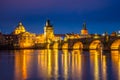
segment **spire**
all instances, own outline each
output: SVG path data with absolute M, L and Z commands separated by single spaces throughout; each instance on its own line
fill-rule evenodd
M 83 28 L 81 29 L 86 30 L 87 30 L 86 26 L 86 22 L 83 23 Z
M 49 26 L 50 24 L 50 20 L 47 20 L 46 22 L 46 26 Z
M 50 20 L 47 20 L 46 23 L 47 28 L 48 27 L 52 27 L 51 23 L 50 25 Z

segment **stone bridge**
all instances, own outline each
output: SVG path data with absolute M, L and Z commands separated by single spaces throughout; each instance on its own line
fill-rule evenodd
M 98 49 L 107 50 L 120 50 L 120 37 L 116 37 L 106 36 L 107 37 L 93 38 L 87 38 L 73 39 L 68 39 L 67 41 L 63 41 L 53 42 L 47 45 L 49 48 L 54 49 L 72 49 L 87 50 L 100 50 Z

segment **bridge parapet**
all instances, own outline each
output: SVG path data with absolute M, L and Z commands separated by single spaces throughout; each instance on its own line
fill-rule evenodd
M 57 42 L 58 49 L 75 49 L 76 48 L 77 49 L 82 48 L 83 50 L 96 49 L 111 50 L 111 48 L 112 44 L 114 48 L 115 46 L 115 49 L 119 49 L 120 45 L 120 37 L 115 37 L 107 36 L 109 37 L 104 36 L 106 37 L 101 36 L 100 38 L 85 38 L 73 39 L 69 39 L 65 41 L 63 40 L 59 42 Z M 55 41 L 54 43 L 53 41 L 52 46 L 57 43 Z M 114 45 L 113 44 L 114 42 Z

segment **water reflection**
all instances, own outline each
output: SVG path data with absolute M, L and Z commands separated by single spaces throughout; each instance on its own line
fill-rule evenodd
M 30 66 L 34 65 L 32 63 L 32 56 L 27 56 L 29 55 L 27 54 L 31 55 L 32 52 L 33 54 L 33 50 L 21 50 L 19 51 L 18 50 L 14 51 L 15 55 L 14 53 L 15 57 L 15 61 L 14 59 L 15 63 L 15 70 L 14 70 L 15 72 L 14 76 L 15 74 L 15 80 L 19 79 L 23 80 L 21 79 L 26 79 L 28 77 L 29 73 L 28 71 L 30 71 Z
M 70 65 L 69 61 L 70 63 L 69 59 L 70 61 L 69 57 L 70 59 L 70 53 L 69 55 L 68 50 L 63 50 L 63 54 L 61 54 L 62 62 L 62 78 L 63 76 L 65 80 L 67 80 L 69 76 L 69 72 L 68 71 Z
M 113 69 L 112 67 L 113 73 L 112 75 L 117 76 L 115 79 L 118 80 L 120 80 L 120 51 L 111 51 L 111 55 L 112 65 Z
M 107 68 L 106 64 L 107 66 L 106 57 L 104 54 L 102 57 L 102 75 L 103 73 L 102 77 L 103 75 L 103 80 L 107 80 Z
M 74 80 L 78 80 L 78 79 L 82 80 L 82 68 L 81 55 L 81 51 L 79 50 L 73 50 L 72 53 L 72 63 L 71 61 L 72 67 L 72 79 Z
M 94 80 L 99 80 L 100 79 L 99 76 L 100 78 L 99 73 L 101 71 L 99 71 L 101 63 L 100 65 L 100 58 L 99 53 L 100 55 L 99 51 L 93 50 L 91 50 L 90 52 L 91 56 L 90 54 L 90 60 L 91 70 L 94 72 L 91 72 L 95 74 L 93 74 L 94 78 L 93 76 Z
M 20 80 L 61 80 L 102 80 L 120 80 L 120 52 L 118 51 L 111 51 L 111 53 L 107 52 L 104 52 L 104 54 L 102 54 L 103 52 L 95 50 L 90 50 L 89 52 L 85 52 L 80 50 L 71 50 L 73 51 L 64 50 L 60 51 L 56 49 L 50 50 L 51 49 L 46 49 L 44 50 L 23 50 L 5 51 L 0 51 L 0 76 L 1 74 L 0 79 L 7 80 L 5 79 Z M 12 77 L 10 76 L 6 76 L 9 78 L 5 78 L 6 75 L 13 75 Z M 11 66 L 11 68 L 10 69 L 5 67 L 6 66 Z M 6 70 L 10 71 L 9 73 L 4 71 L 8 71 Z M 8 60 L 9 62 L 9 63 L 7 62 Z

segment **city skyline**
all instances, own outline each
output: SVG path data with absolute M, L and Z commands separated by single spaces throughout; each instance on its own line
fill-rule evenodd
M 90 32 L 86 23 L 87 22 L 83 22 L 81 25 L 80 30 L 76 30 L 79 32 L 72 31 L 70 32 L 65 31 L 65 33 L 64 31 L 64 27 L 63 30 L 64 33 L 61 32 L 62 33 L 55 32 L 59 30 L 55 29 L 54 25 L 52 23 L 51 25 L 53 26 L 55 34 L 64 34 L 71 33 L 80 34 L 81 29 L 82 30 L 84 23 L 86 24 L 86 29 L 87 29 L 89 34 L 103 34 L 107 32 L 108 34 L 112 34 L 112 32 L 115 32 L 119 33 L 120 32 L 119 28 L 118 31 L 116 28 L 116 32 L 115 30 L 111 32 L 107 31 L 102 32 L 104 33 L 97 33 L 97 30 L 96 29 L 96 33 L 90 33 Z M 27 27 L 22 23 L 24 22 L 19 21 L 16 26 L 14 26 L 13 30 L 9 29 L 9 31 L 7 28 L 6 30 L 8 30 L 8 32 L 4 32 L 3 30 L 3 32 L 0 30 L 1 33 L 6 34 L 11 34 L 16 28 L 19 24 L 19 23 L 23 24 L 23 25 L 27 31 L 37 34 L 42 34 L 44 32 L 44 28 L 46 23 L 44 23 L 43 28 L 38 32 L 34 32 L 34 30 L 32 31 L 33 30 L 29 30 L 31 29 Z M 74 28 L 72 28 L 72 30 L 76 29 Z M 48 20 L 49 20 L 49 19 L 48 18 Z M 99 32 L 99 29 L 98 31 Z M 40 33 L 40 31 L 41 31 L 41 32 Z M 5 30 L 5 29 L 4 29 L 4 30 Z
M 5 0 L 1 0 L 0 3 L 0 24 L 0 28 L 1 32 L 5 33 L 9 33 L 8 34 L 14 30 L 18 23 L 21 21 L 27 30 L 31 32 L 39 34 L 39 33 L 43 33 L 43 28 L 46 20 L 49 19 L 50 19 L 53 26 L 55 30 L 55 33 L 69 33 L 73 32 L 76 33 L 80 33 L 81 28 L 82 30 L 82 25 L 85 21 L 87 25 L 87 29 L 90 31 L 88 32 L 92 34 L 96 33 L 101 34 L 105 32 L 108 32 L 110 35 L 113 31 L 117 31 L 120 30 L 120 13 L 119 9 L 120 5 L 120 1 L 116 0 L 94 0 L 88 1 L 90 0 L 65 0 L 67 1 L 62 0 L 58 1 L 54 0 L 48 1 L 50 0 L 19 0 L 13 0 L 9 1 Z

